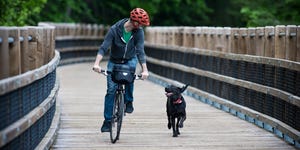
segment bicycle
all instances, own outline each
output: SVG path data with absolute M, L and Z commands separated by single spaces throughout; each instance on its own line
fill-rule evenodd
M 112 75 L 112 79 L 116 84 L 117 82 L 117 87 L 114 99 L 113 109 L 112 120 L 111 118 L 110 136 L 111 142 L 114 143 L 118 140 L 119 140 L 121 128 L 122 126 L 123 116 L 125 116 L 125 106 L 124 102 L 125 86 L 127 84 L 133 82 L 133 80 L 138 80 L 143 78 L 141 78 L 142 76 L 141 75 L 137 75 L 127 70 L 129 68 L 124 69 L 124 68 L 117 70 L 116 71 L 115 66 L 112 72 L 109 71 L 101 69 L 100 73 L 101 73 L 106 76 L 110 74 Z M 128 77 L 131 76 L 133 77 Z

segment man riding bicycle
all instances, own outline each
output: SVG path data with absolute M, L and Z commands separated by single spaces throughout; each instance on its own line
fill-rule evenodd
M 98 52 L 96 58 L 93 68 L 93 70 L 97 72 L 101 72 L 101 68 L 99 65 L 103 57 L 106 53 L 111 47 L 109 59 L 107 66 L 107 71 L 112 71 L 114 64 L 124 64 L 134 68 L 136 68 L 137 60 L 141 64 L 142 70 L 142 79 L 146 79 L 149 75 L 146 63 L 146 56 L 144 50 L 144 32 L 142 26 L 150 26 L 150 21 L 149 16 L 145 10 L 141 8 L 134 8 L 130 13 L 130 18 L 121 19 L 113 25 L 111 27 L 105 37 L 103 42 L 100 47 Z M 101 128 L 101 132 L 110 132 L 110 122 L 112 117 L 114 97 L 117 85 L 112 80 L 111 75 L 107 75 L 107 90 L 105 98 L 104 113 L 104 119 L 105 119 Z M 126 106 L 125 113 L 132 113 L 134 109 L 132 104 L 133 100 L 133 83 L 125 85 L 125 93 L 124 98 Z

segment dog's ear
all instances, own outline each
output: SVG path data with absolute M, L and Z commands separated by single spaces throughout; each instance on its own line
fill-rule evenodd
M 183 93 L 189 85 L 190 84 L 187 84 L 181 88 L 181 93 Z

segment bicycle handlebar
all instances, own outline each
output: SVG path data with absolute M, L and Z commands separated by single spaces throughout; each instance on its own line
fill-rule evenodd
M 102 74 L 106 76 L 108 76 L 106 75 L 113 73 L 110 71 L 106 71 L 108 70 L 101 69 L 100 72 Z M 142 77 L 142 75 L 136 75 L 135 73 L 135 80 L 143 80 Z M 91 69 L 95 71 L 95 69 L 93 68 Z

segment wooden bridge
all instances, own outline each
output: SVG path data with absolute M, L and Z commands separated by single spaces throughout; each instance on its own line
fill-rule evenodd
M 247 150 L 254 149 L 270 149 L 275 150 L 294 149 L 294 147 L 283 141 L 275 135 L 257 126 L 239 118 L 186 95 L 187 105 L 187 119 L 183 128 L 180 136 L 176 138 L 172 138 L 172 131 L 167 129 L 166 107 L 165 109 L 166 99 L 164 92 L 164 86 L 156 84 L 148 80 L 135 82 L 134 103 L 135 110 L 133 114 L 127 114 L 123 124 L 120 140 L 115 144 L 110 143 L 109 133 L 101 133 L 100 129 L 103 119 L 103 106 L 106 89 L 106 77 L 95 73 L 91 71 L 92 63 L 79 64 L 60 67 L 57 71 L 61 86 L 58 97 L 59 97 L 58 103 L 61 110 L 61 121 L 56 140 L 50 148 L 54 150 L 85 149 L 118 149 L 122 150 L 129 149 L 135 150 L 146 149 L 155 149 L 159 150 L 164 149 L 176 150 L 183 149 L 187 150 L 194 149 L 212 150 L 223 149 L 233 150 L 236 149 L 243 149 Z
M 299 50 L 300 36 L 300 27 L 295 25 L 285 26 L 250 28 L 192 27 L 150 27 L 145 30 L 146 36 L 145 50 L 147 55 L 147 64 L 151 72 L 148 80 L 135 82 L 134 104 L 135 110 L 133 114 L 126 115 L 121 133 L 120 140 L 115 144 L 110 143 L 109 134 L 99 132 L 103 119 L 103 100 L 106 89 L 105 77 L 91 71 L 91 67 L 98 49 L 108 28 L 100 25 L 40 23 L 38 27 L 0 27 L 0 150 L 20 149 L 24 150 L 39 149 L 71 149 L 75 150 L 88 149 L 214 149 L 279 149 L 300 149 L 300 54 Z M 171 131 L 167 129 L 167 121 L 165 103 L 164 86 L 168 84 L 182 85 L 186 83 L 191 83 L 185 94 L 187 102 L 187 119 L 179 137 L 173 139 Z M 101 67 L 105 67 L 104 61 Z

